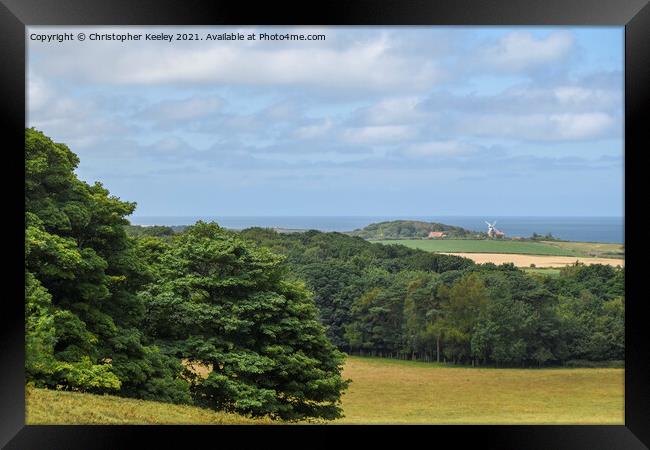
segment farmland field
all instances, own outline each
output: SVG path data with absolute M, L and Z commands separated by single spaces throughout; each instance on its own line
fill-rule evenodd
M 492 253 L 469 253 L 443 253 L 468 258 L 479 264 L 488 263 L 493 263 L 497 265 L 507 263 L 511 263 L 518 267 L 525 268 L 531 268 L 532 265 L 537 268 L 556 268 L 575 264 L 576 261 L 587 265 L 598 264 L 624 267 L 624 260 L 619 258 L 601 258 L 589 257 L 567 256 L 534 255 L 528 254 Z
M 564 250 L 572 252 L 578 256 L 602 257 L 621 258 L 624 256 L 624 244 L 602 243 L 581 242 L 559 241 L 542 241 L 542 243 Z
M 506 369 L 455 367 L 429 363 L 348 356 L 343 375 L 353 381 L 343 397 L 344 418 L 330 423 L 353 424 L 405 423 L 464 424 L 624 424 L 624 369 Z M 30 388 L 27 395 L 27 424 L 34 424 L 236 424 L 251 424 L 270 423 L 264 419 L 249 419 L 245 417 L 191 406 L 184 406 L 109 396 L 53 391 Z
M 528 241 L 504 240 L 439 239 L 415 239 L 411 240 L 382 240 L 373 242 L 384 244 L 397 244 L 426 251 L 454 253 L 497 253 L 564 256 L 580 256 L 584 257 L 597 256 L 604 257 L 611 256 L 620 258 L 623 254 L 623 246 L 619 244 L 610 244 L 550 241 L 536 242 Z

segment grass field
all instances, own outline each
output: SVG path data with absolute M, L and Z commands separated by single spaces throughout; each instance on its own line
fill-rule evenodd
M 343 397 L 343 408 L 346 417 L 332 423 L 351 424 L 410 423 L 457 424 L 624 424 L 624 369 L 505 369 L 453 367 L 428 363 L 371 358 L 348 357 L 343 375 L 353 381 Z M 27 424 L 268 424 L 269 420 L 254 420 L 238 415 L 212 411 L 207 409 L 108 396 L 29 389 L 27 396 Z
M 427 363 L 370 358 L 348 357 L 344 375 L 353 380 L 343 400 L 346 417 L 337 422 L 344 423 L 374 423 L 504 424 L 624 424 L 624 369 L 493 369 L 440 367 Z
M 385 240 L 372 242 L 384 244 L 398 244 L 413 248 L 434 252 L 459 253 L 496 253 L 542 255 L 557 256 L 607 257 L 609 256 L 622 257 L 623 251 L 623 246 L 618 244 L 583 243 L 579 242 L 561 242 L 549 241 L 539 242 L 508 240 L 481 240 L 459 239 L 422 239 L 420 240 Z
M 33 424 L 269 424 L 273 421 L 261 419 L 256 420 L 237 415 L 196 407 L 124 398 L 106 395 L 96 395 L 81 393 L 29 388 L 26 394 L 26 424 Z
M 624 257 L 624 244 L 600 243 L 577 242 L 561 241 L 544 241 L 541 243 L 548 245 L 564 250 L 572 252 L 577 256 L 601 257 L 620 258 Z

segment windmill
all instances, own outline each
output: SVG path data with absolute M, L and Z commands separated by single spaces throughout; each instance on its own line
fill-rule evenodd
M 490 238 L 500 237 L 504 237 L 505 235 L 504 233 L 495 228 L 497 221 L 494 221 L 492 224 L 486 221 L 485 222 L 488 226 L 488 231 L 487 233 Z

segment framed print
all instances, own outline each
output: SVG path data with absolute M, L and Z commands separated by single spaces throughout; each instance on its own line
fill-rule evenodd
M 380 439 L 392 432 L 487 442 L 498 448 L 647 448 L 650 399 L 643 292 L 642 209 L 646 178 L 641 174 L 649 73 L 648 36 L 650 9 L 645 1 L 454 2 L 330 1 L 315 5 L 176 2 L 2 1 L 2 105 L 7 141 L 7 212 L 16 235 L 5 253 L 24 262 L 24 273 L 9 274 L 3 319 L 1 444 L 9 448 L 112 448 L 130 446 L 138 438 L 182 445 L 190 439 L 250 439 L 253 429 L 263 440 L 356 431 Z

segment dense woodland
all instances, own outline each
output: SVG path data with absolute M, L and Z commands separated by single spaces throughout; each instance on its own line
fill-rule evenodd
M 312 417 L 330 419 L 341 416 L 340 397 L 348 383 L 340 376 L 345 353 L 479 365 L 515 366 L 586 365 L 624 359 L 624 269 L 598 265 L 566 267 L 557 278 L 528 274 L 510 265 L 478 265 L 465 258 L 433 254 L 396 245 L 384 246 L 340 233 L 309 232 L 284 234 L 257 227 L 237 232 L 201 222 L 185 228 L 131 226 L 127 219 L 137 205 L 115 198 L 100 184 L 88 185 L 73 174 L 80 160 L 64 144 L 57 144 L 36 130 L 26 129 L 25 233 L 26 369 L 28 381 L 38 386 L 208 406 L 212 408 L 292 420 Z M 210 368 L 209 376 L 202 376 L 188 367 L 196 363 Z
M 621 361 L 624 357 L 624 269 L 601 265 L 564 267 L 559 277 L 528 274 L 512 265 L 474 264 L 471 260 L 451 255 L 433 254 L 396 245 L 384 246 L 337 233 L 278 234 L 270 230 L 250 229 L 242 231 L 241 235 L 287 257 L 286 262 L 295 278 L 304 279 L 313 291 L 322 322 L 327 326 L 329 338 L 341 349 L 355 354 L 398 357 L 472 364 L 492 364 L 501 366 L 586 365 L 598 361 Z
M 534 367 L 552 365 L 587 366 L 606 362 L 620 364 L 624 356 L 624 269 L 601 265 L 576 265 L 563 268 L 558 277 L 530 274 L 511 265 L 474 264 L 471 260 L 457 256 L 429 253 L 396 245 L 386 246 L 371 243 L 363 239 L 332 232 L 278 233 L 270 229 L 250 228 L 237 233 L 231 232 L 285 257 L 284 263 L 291 277 L 305 281 L 313 293 L 321 321 L 327 328 L 327 336 L 340 350 L 355 354 L 449 362 L 461 364 Z M 165 240 L 171 231 L 165 228 L 143 227 L 146 232 Z

